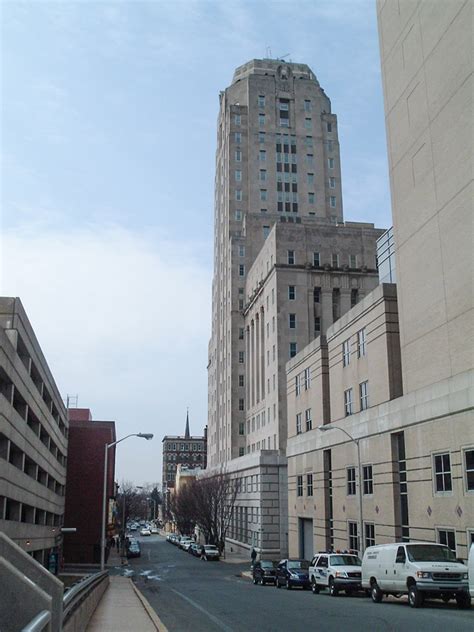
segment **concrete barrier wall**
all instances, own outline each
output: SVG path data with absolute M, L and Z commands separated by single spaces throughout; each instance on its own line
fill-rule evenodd
M 109 578 L 107 575 L 102 582 L 97 586 L 95 588 L 74 612 L 65 624 L 63 628 L 63 632 L 84 632 L 96 608 L 103 596 L 109 584 Z

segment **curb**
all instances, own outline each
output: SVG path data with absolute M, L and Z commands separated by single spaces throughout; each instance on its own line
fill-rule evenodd
M 133 581 L 130 578 L 130 582 L 135 592 L 155 627 L 159 632 L 169 632 L 167 628 L 163 623 L 150 604 L 146 598 L 141 592 L 135 585 Z

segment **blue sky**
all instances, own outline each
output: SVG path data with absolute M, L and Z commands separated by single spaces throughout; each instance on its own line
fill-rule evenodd
M 374 222 L 382 228 L 391 224 L 382 93 L 374 0 L 322 0 L 283 2 L 183 2 L 3 2 L 2 7 L 2 151 L 1 196 L 3 234 L 2 293 L 21 296 L 62 394 L 79 394 L 79 405 L 91 408 L 95 418 L 116 419 L 120 436 L 135 430 L 156 432 L 152 443 L 131 440 L 119 446 L 117 476 L 138 482 L 161 480 L 161 436 L 182 432 L 188 405 L 193 433 L 200 433 L 207 417 L 207 346 L 210 328 L 214 163 L 218 93 L 230 83 L 234 68 L 253 58 L 288 55 L 287 59 L 309 64 L 329 97 L 339 122 L 345 219 Z

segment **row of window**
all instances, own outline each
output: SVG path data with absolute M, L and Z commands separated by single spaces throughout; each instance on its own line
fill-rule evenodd
M 187 464 L 191 461 L 201 461 L 203 457 L 200 453 L 196 454 L 183 455 L 186 457 L 182 460 L 182 455 L 176 453 L 172 453 L 165 456 L 165 462 L 175 462 L 177 461 L 181 463 Z M 174 467 L 176 470 L 176 465 Z M 170 469 L 172 468 L 167 468 Z
M 295 392 L 296 396 L 300 395 L 302 389 L 307 390 L 311 387 L 311 373 L 310 368 L 305 368 L 302 373 L 295 376 Z
M 54 513 L 26 504 L 4 496 L 0 496 L 0 520 L 5 520 L 47 526 L 57 527 L 63 524 L 63 515 Z
M 204 451 L 205 449 L 204 444 L 198 443 L 178 443 L 174 442 L 172 443 L 170 442 L 165 444 L 165 449 L 169 451 Z
M 359 384 L 359 411 L 367 410 L 369 406 L 369 390 L 368 381 L 365 381 Z M 353 388 L 349 388 L 344 391 L 344 410 L 345 416 L 353 415 L 355 411 L 355 403 L 353 397 Z
M 311 408 L 305 410 L 305 430 L 307 431 L 312 430 L 313 425 L 312 424 L 312 419 Z M 296 413 L 296 433 L 301 435 L 302 431 L 302 413 Z
M 366 327 L 357 332 L 356 336 L 357 340 L 356 343 L 357 359 L 366 356 L 367 352 L 367 344 Z M 342 343 L 342 355 L 343 367 L 349 366 L 351 359 L 351 339 L 349 338 Z

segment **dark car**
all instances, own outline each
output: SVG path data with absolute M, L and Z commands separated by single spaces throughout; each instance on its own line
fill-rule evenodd
M 276 578 L 276 573 L 277 563 L 272 561 L 266 560 L 262 560 L 255 563 L 253 567 L 253 583 L 263 585 L 267 583 L 275 584 Z
M 275 584 L 278 589 L 283 585 L 289 590 L 293 587 L 298 586 L 304 589 L 310 588 L 309 569 L 310 562 L 308 560 L 300 559 L 286 559 L 279 562 L 276 572 L 276 580 Z
M 127 558 L 138 557 L 142 556 L 141 555 L 141 551 L 140 546 L 138 542 L 133 542 L 128 546 L 127 553 Z
M 195 556 L 200 556 L 200 553 L 201 545 L 197 544 L 198 543 L 193 542 L 188 549 L 188 553 L 189 553 Z

